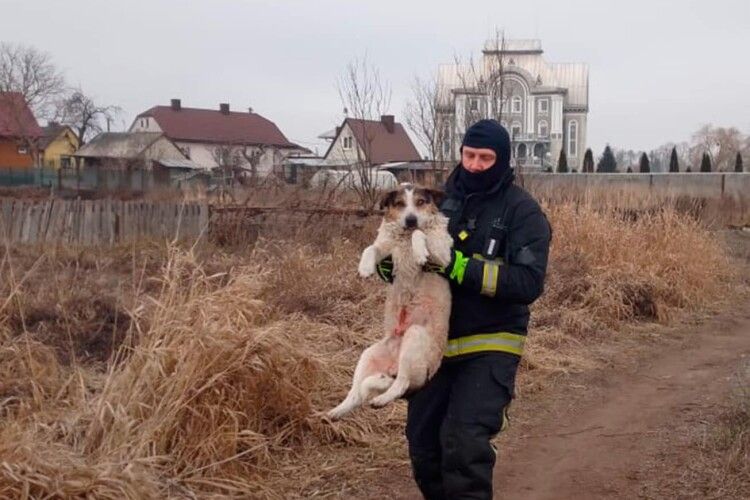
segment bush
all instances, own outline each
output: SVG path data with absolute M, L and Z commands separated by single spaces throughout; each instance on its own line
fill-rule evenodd
M 607 145 L 604 150 L 603 154 L 599 161 L 597 165 L 597 172 L 604 173 L 613 173 L 617 171 L 617 165 L 616 160 L 609 145 Z
M 582 172 L 587 173 L 594 173 L 594 166 L 593 153 L 591 149 L 587 148 L 584 156 L 582 168 Z
M 671 152 L 670 161 L 669 172 L 674 173 L 680 172 L 679 171 L 679 163 L 677 154 L 676 149 L 674 146 Z
M 650 161 L 647 154 L 645 152 L 641 155 L 639 163 L 639 169 L 640 173 L 650 173 Z
M 567 158 L 564 150 L 561 149 L 558 161 L 558 165 L 557 170 L 560 173 L 567 173 L 568 171 Z

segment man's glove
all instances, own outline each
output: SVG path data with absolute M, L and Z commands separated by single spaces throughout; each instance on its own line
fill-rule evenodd
M 470 258 L 463 255 L 462 251 L 451 249 L 451 261 L 445 268 L 433 263 L 426 263 L 425 270 L 429 272 L 435 272 L 447 278 L 447 279 L 455 281 L 459 284 L 463 282 L 465 271 Z
M 388 255 L 376 265 L 376 272 L 379 277 L 384 281 L 388 283 L 393 283 L 393 269 L 394 267 L 392 257 Z
M 447 266 L 443 267 L 435 263 L 427 262 L 423 267 L 424 272 L 433 272 L 441 275 L 460 284 L 463 282 L 465 271 L 469 261 L 469 257 L 464 256 L 462 252 L 451 248 L 451 261 Z M 388 283 L 393 283 L 394 278 L 393 271 L 394 267 L 392 257 L 389 255 L 379 262 L 376 266 L 376 271 L 379 277 L 384 281 Z

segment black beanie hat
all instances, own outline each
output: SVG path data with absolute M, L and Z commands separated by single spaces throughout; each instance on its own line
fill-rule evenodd
M 503 170 L 509 167 L 510 163 L 510 149 L 511 151 L 510 137 L 506 129 L 499 123 L 495 120 L 489 119 L 484 119 L 477 122 L 467 129 L 461 146 L 469 146 L 475 148 L 486 148 L 491 149 L 496 153 L 497 158 L 495 166 L 500 166 Z
M 490 189 L 500 181 L 510 169 L 510 154 L 511 148 L 509 135 L 506 129 L 497 121 L 489 119 L 483 119 L 469 127 L 466 132 L 461 146 L 467 146 L 475 148 L 487 148 L 493 150 L 496 154 L 496 161 L 490 168 L 482 172 L 472 173 L 462 167 L 458 168 L 456 180 L 457 185 L 463 192 L 468 193 L 486 191 Z

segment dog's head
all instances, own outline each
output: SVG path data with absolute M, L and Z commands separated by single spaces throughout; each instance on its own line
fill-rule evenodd
M 439 212 L 438 208 L 444 197 L 444 193 L 438 190 L 415 186 L 407 183 L 401 185 L 398 189 L 385 193 L 380 202 L 380 208 L 385 211 L 384 219 L 390 222 L 397 223 L 402 229 L 409 230 L 426 227 Z

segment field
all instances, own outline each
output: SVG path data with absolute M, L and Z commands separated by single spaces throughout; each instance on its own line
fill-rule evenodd
M 297 218 L 276 215 L 251 230 L 231 218 L 212 228 L 211 239 L 192 244 L 151 241 L 112 247 L 4 246 L 0 267 L 0 497 L 162 498 L 343 496 L 368 489 L 384 471 L 406 463 L 403 402 L 379 411 L 367 409 L 335 425 L 317 415 L 337 403 L 346 393 L 352 368 L 362 348 L 378 337 L 385 284 L 355 276 L 358 254 L 374 234 L 377 218 L 344 219 L 333 215 Z M 533 322 L 519 386 L 520 397 L 544 391 L 559 377 L 592 369 L 605 361 L 588 353 L 617 336 L 637 335 L 638 328 L 649 324 L 670 325 L 697 311 L 716 311 L 732 303 L 741 284 L 721 239 L 697 219 L 672 205 L 637 212 L 583 203 L 551 202 L 545 207 L 555 231 L 546 292 L 533 309 Z

